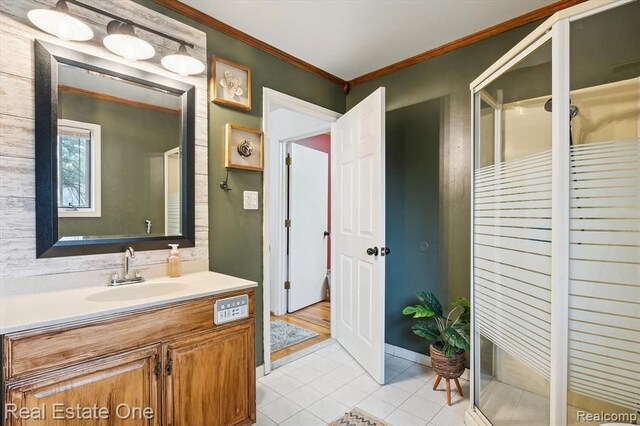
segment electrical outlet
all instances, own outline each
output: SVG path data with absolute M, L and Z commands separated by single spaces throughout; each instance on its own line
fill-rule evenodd
M 246 210 L 258 210 L 258 192 L 256 191 L 245 191 L 243 192 L 244 208 Z

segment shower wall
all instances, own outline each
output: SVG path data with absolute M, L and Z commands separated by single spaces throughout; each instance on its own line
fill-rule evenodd
M 637 135 L 640 127 L 640 117 L 637 112 L 640 104 L 640 77 L 571 91 L 571 103 L 578 107 L 578 113 L 572 121 L 573 144 L 583 144 L 606 140 L 626 139 Z M 551 130 L 551 123 L 548 112 L 544 110 L 544 104 L 551 96 L 543 96 L 510 103 L 503 105 L 503 159 L 508 161 L 523 157 L 539 151 L 542 146 L 550 146 Z
M 640 411 L 640 43 L 640 25 L 640 1 L 607 3 L 590 2 L 577 8 L 579 19 L 558 18 L 548 32 L 540 31 L 539 38 L 522 44 L 521 55 L 508 57 L 506 63 L 474 88 L 475 118 L 475 147 L 473 212 L 474 380 L 474 404 L 493 425 L 533 424 L 574 425 L 584 424 L 580 413 L 608 414 L 596 423 L 639 423 Z

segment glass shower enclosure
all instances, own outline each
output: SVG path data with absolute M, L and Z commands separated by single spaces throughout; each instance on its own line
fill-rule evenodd
M 497 425 L 572 425 L 618 423 L 640 424 L 640 155 L 640 1 L 590 1 L 554 14 L 471 84 L 473 120 L 471 296 L 472 300 L 472 402 L 466 420 L 468 424 Z

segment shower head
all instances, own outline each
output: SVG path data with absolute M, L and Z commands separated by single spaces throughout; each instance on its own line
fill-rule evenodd
M 570 116 L 570 120 L 574 118 L 578 113 L 579 111 L 578 107 L 572 104 L 571 103 L 569 108 Z M 552 111 L 552 98 L 550 98 L 545 102 L 544 107 L 545 111 L 550 112 Z

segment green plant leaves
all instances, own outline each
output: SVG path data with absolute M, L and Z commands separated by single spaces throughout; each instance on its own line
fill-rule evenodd
M 461 350 L 458 348 L 454 346 L 448 345 L 450 344 L 445 344 L 442 350 L 445 356 L 453 356 L 458 354 Z
M 425 338 L 429 340 L 440 340 L 440 332 L 436 326 L 432 324 L 429 324 L 423 321 L 421 321 L 412 326 L 412 331 L 417 335 L 421 337 Z
M 462 323 L 458 323 L 451 327 L 444 330 L 443 335 L 445 343 L 458 349 L 462 349 L 467 350 L 470 348 L 470 340 L 469 331 L 467 325 Z
M 443 353 L 447 356 L 452 356 L 470 348 L 469 324 L 470 320 L 470 304 L 468 300 L 464 298 L 457 299 L 451 303 L 453 308 L 445 319 L 443 315 L 443 307 L 434 294 L 430 292 L 421 292 L 416 294 L 421 304 L 406 306 L 402 312 L 405 315 L 411 315 L 415 318 L 433 318 L 435 324 L 424 321 L 420 321 L 412 326 L 413 333 L 428 340 L 441 344 Z M 461 307 L 462 313 L 454 321 L 454 311 L 459 312 Z
M 469 310 L 470 308 L 470 304 L 468 300 L 466 298 L 462 297 L 462 298 L 457 299 L 452 302 L 451 303 L 452 306 L 460 306 L 464 308 L 466 309 L 464 310 Z
M 417 294 L 418 299 L 430 310 L 434 313 L 434 316 L 443 317 L 443 312 L 442 305 L 434 294 L 430 292 L 421 292 Z
M 451 303 L 451 304 L 455 309 L 455 307 L 459 307 L 463 308 L 463 312 L 461 313 L 459 318 L 462 322 L 469 323 L 470 321 L 470 309 L 471 309 L 469 301 L 465 298 L 459 298 Z
M 403 309 L 402 313 L 405 315 L 413 315 L 413 318 L 425 318 L 432 317 L 435 313 L 423 305 L 416 305 L 414 306 L 408 306 Z

